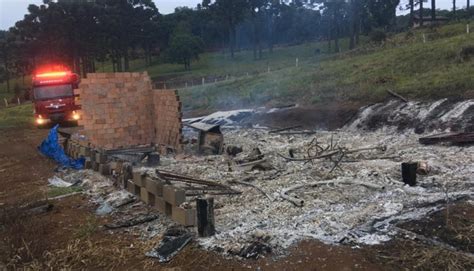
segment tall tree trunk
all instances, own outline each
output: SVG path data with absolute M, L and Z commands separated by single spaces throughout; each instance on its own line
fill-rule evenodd
M 431 15 L 432 23 L 435 23 L 436 21 L 436 0 L 431 0 Z
M 230 33 L 229 41 L 230 43 L 230 49 L 231 56 L 232 60 L 234 57 L 235 45 L 236 33 L 235 26 L 232 26 L 230 29 L 229 33 Z
M 410 12 L 410 16 L 409 23 L 410 27 L 413 27 L 414 23 L 414 0 L 410 0 L 409 3 Z
M 335 48 L 335 52 L 338 53 L 340 52 L 339 41 L 339 30 L 338 19 L 337 12 L 338 14 L 338 10 L 335 6 L 334 13 L 334 27 L 335 25 L 334 34 Z
M 252 16 L 253 24 L 253 52 L 254 60 L 257 60 L 257 46 L 258 40 L 257 42 L 258 37 L 257 25 L 255 24 L 257 24 L 255 15 Z
M 356 40 L 356 32 L 358 17 L 358 0 L 355 0 L 351 2 L 351 14 L 350 33 L 350 43 L 349 47 L 350 49 L 354 49 L 356 44 L 354 43 L 356 43 L 355 38 Z
M 82 77 L 85 78 L 86 78 L 88 70 L 87 71 L 88 61 L 86 56 L 84 56 L 81 58 L 82 66 Z
M 452 2 L 453 6 L 453 10 L 451 11 L 453 11 L 453 15 L 457 14 L 456 13 L 456 0 L 453 0 Z
M 328 29 L 327 35 L 328 47 L 328 53 L 331 53 L 332 41 L 332 28 L 331 24 L 329 24 Z
M 423 26 L 423 0 L 421 0 L 419 1 L 420 5 L 419 12 L 420 22 L 420 26 Z
M 125 49 L 123 53 L 124 61 L 124 71 L 128 72 L 130 70 L 129 61 L 129 56 L 127 48 L 126 51 Z

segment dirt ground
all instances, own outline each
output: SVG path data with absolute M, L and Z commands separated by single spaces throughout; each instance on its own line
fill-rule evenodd
M 472 240 L 474 240 L 474 208 L 467 203 L 450 204 L 447 220 L 445 210 L 434 214 L 429 218 L 399 225 L 403 228 L 432 239 L 440 240 L 456 249 L 450 250 L 401 236 L 383 245 L 357 248 L 346 245 L 326 245 L 316 241 L 304 241 L 294 246 L 286 257 L 274 258 L 270 256 L 256 260 L 230 259 L 213 252 L 206 251 L 193 244 L 189 245 L 168 264 L 161 264 L 143 255 L 158 243 L 160 239 L 144 240 L 125 232 L 111 232 L 104 230 L 103 226 L 111 217 L 96 217 L 93 207 L 85 195 L 79 195 L 47 201 L 54 206 L 48 212 L 32 213 L 28 211 L 39 202 L 43 204 L 47 194 L 47 180 L 54 175 L 55 164 L 38 153 L 37 147 L 47 134 L 47 130 L 30 129 L 0 130 L 0 239 L 0 270 L 27 268 L 39 270 L 50 269 L 69 269 L 160 270 L 401 270 L 471 270 L 474 266 Z

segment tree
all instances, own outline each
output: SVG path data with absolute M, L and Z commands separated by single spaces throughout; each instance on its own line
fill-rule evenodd
M 203 43 L 201 39 L 189 33 L 183 32 L 179 32 L 174 34 L 171 40 L 168 50 L 168 56 L 171 62 L 175 63 L 184 64 L 185 70 L 191 70 L 191 61 L 199 59 L 199 54 L 203 53 Z
M 433 23 L 436 21 L 436 0 L 431 0 L 431 16 Z
M 231 58 L 234 58 L 234 54 L 236 41 L 236 28 L 239 23 L 244 19 L 245 13 L 248 8 L 247 0 L 216 0 L 211 4 L 211 0 L 203 0 L 203 6 L 210 8 L 213 13 L 220 18 L 222 22 L 226 25 L 229 38 L 229 45 L 231 56 Z
M 7 84 L 7 92 L 10 92 L 10 84 L 11 68 L 10 66 L 13 60 L 12 57 L 12 53 L 14 45 L 14 38 L 9 32 L 5 31 L 0 31 L 0 61 L 2 62 L 3 66 L 3 77 Z
M 423 26 L 423 20 L 424 22 L 423 18 L 424 20 L 423 15 L 423 1 L 425 0 L 419 0 L 419 5 L 420 5 L 419 9 L 420 25 L 421 26 Z

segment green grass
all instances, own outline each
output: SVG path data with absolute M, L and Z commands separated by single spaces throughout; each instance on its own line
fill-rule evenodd
M 185 109 L 223 109 L 265 105 L 279 103 L 291 103 L 295 102 L 308 105 L 325 104 L 329 102 L 349 102 L 363 104 L 381 101 L 387 97 L 387 89 L 393 90 L 411 99 L 435 99 L 443 97 L 455 97 L 474 98 L 474 56 L 468 61 L 463 61 L 458 57 L 462 47 L 474 45 L 474 34 L 465 35 L 465 24 L 461 24 L 448 25 L 438 29 L 424 29 L 409 33 L 402 33 L 392 37 L 382 46 L 365 45 L 355 50 L 321 58 L 308 55 L 299 67 L 290 66 L 273 72 L 202 86 L 179 90 Z M 290 51 L 305 52 L 301 47 L 285 48 L 287 57 Z M 427 42 L 423 43 L 423 32 Z
M 465 34 L 466 21 L 437 28 L 424 28 L 391 36 L 384 45 L 375 45 L 368 43 L 367 38 L 363 36 L 360 48 L 348 51 L 348 39 L 341 39 L 342 52 L 338 54 L 328 54 L 326 42 L 316 42 L 293 46 L 275 47 L 273 54 L 264 49 L 263 59 L 255 61 L 251 50 L 237 52 L 234 59 L 222 52 L 210 52 L 202 54 L 199 60 L 192 63 L 190 71 L 185 71 L 183 65 L 164 63 L 158 59 L 152 66 L 146 66 L 143 59 L 132 60 L 130 66 L 133 71 L 147 71 L 155 82 L 165 81 L 172 85 L 172 82 L 199 82 L 202 77 L 216 77 L 230 75 L 230 80 L 206 85 L 180 89 L 180 94 L 185 110 L 203 109 L 210 110 L 237 108 L 286 103 L 296 103 L 315 106 L 332 102 L 348 102 L 360 105 L 381 101 L 387 97 L 387 89 L 393 90 L 411 99 L 436 99 L 442 97 L 474 98 L 474 56 L 468 61 L 462 61 L 459 57 L 459 52 L 464 46 L 474 46 L 474 33 L 469 35 Z M 30 123 L 31 112 L 0 111 L 0 127 L 14 123 Z M 97 63 L 98 71 L 111 71 L 112 67 L 110 63 Z M 0 85 L 0 99 L 5 94 Z M 322 54 L 315 54 L 315 49 L 320 49 Z M 294 65 L 297 57 L 299 61 L 299 66 Z M 267 73 L 268 66 L 272 72 Z
M 32 104 L 22 104 L 24 105 L 5 108 L 0 108 L 0 129 L 5 128 L 18 127 L 22 127 L 33 126 L 34 121 L 33 114 L 33 109 Z
M 69 187 L 49 187 L 48 190 L 48 197 L 51 198 L 55 197 L 69 194 L 82 191 L 82 188 L 78 186 L 73 186 Z

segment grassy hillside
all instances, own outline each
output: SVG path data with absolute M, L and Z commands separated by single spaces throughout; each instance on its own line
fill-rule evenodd
M 474 97 L 474 55 L 468 60 L 461 59 L 459 55 L 462 48 L 474 45 L 474 34 L 466 35 L 464 22 L 435 29 L 423 29 L 412 32 L 399 34 L 390 38 L 383 46 L 365 45 L 353 51 L 347 51 L 337 55 L 314 56 L 314 49 L 323 44 L 311 44 L 281 49 L 287 57 L 281 57 L 279 70 L 243 78 L 180 90 L 181 96 L 186 109 L 210 109 L 233 108 L 268 104 L 296 102 L 308 105 L 326 104 L 330 102 L 348 102 L 362 104 L 383 100 L 387 95 L 386 90 L 390 89 L 413 99 L 435 99 L 441 97 Z M 213 69 L 207 67 L 202 69 L 197 68 L 192 74 L 201 75 Z M 297 55 L 302 61 L 299 66 L 295 68 L 294 59 Z M 250 66 L 262 69 L 262 60 Z M 228 67 L 217 65 L 215 69 L 228 71 Z M 233 67 L 248 69 L 237 61 Z M 273 62 L 275 57 L 271 57 L 267 62 Z M 280 51 L 275 51 L 273 55 L 279 55 Z
M 24 105 L 0 109 L 0 129 L 6 128 L 19 127 L 33 126 L 34 121 L 33 116 L 33 108 L 31 104 L 24 104 Z
M 348 51 L 348 39 L 341 40 L 342 54 L 327 54 L 327 42 L 311 43 L 286 47 L 277 47 L 271 55 L 266 49 L 262 60 L 253 60 L 253 51 L 242 51 L 237 53 L 235 59 L 230 59 L 229 55 L 221 52 L 203 54 L 198 61 L 192 62 L 192 71 L 185 71 L 182 65 L 157 62 L 148 68 L 141 59 L 131 61 L 132 71 L 148 71 L 155 82 L 167 82 L 167 87 L 173 87 L 173 83 L 189 82 L 187 89 L 181 88 L 180 93 L 186 110 L 212 110 L 277 104 L 298 103 L 308 105 L 320 105 L 332 102 L 360 105 L 378 101 L 386 98 L 388 88 L 412 99 L 432 99 L 449 96 L 460 97 L 474 97 L 474 55 L 469 59 L 462 60 L 459 55 L 463 47 L 474 46 L 474 34 L 466 35 L 466 23 L 457 23 L 434 29 L 427 28 L 391 36 L 384 45 L 371 45 L 364 36 L 362 44 L 357 50 Z M 191 87 L 191 81 L 200 82 L 202 77 L 224 77 L 230 75 L 227 81 Z M 111 71 L 111 64 L 98 63 L 99 71 Z M 0 84 L 0 98 L 11 97 L 12 93 L 4 93 L 4 85 Z M 11 86 L 22 83 L 17 79 Z M 322 53 L 316 54 L 317 48 Z M 299 64 L 296 68 L 296 57 Z

